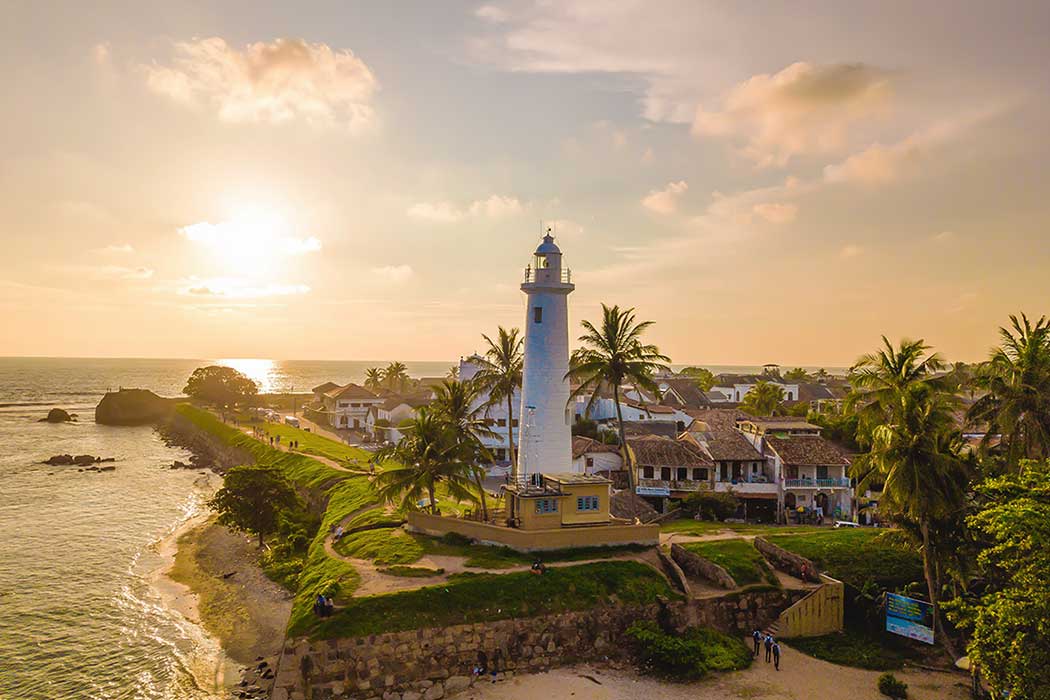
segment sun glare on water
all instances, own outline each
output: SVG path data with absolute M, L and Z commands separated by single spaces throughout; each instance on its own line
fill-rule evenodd
M 274 392 L 276 375 L 275 370 L 275 361 L 268 359 L 246 358 L 225 358 L 215 361 L 220 365 L 233 368 L 256 382 L 260 393 L 270 393 Z

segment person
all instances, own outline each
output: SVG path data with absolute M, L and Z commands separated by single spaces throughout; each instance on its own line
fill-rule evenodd
M 324 594 L 318 594 L 313 606 L 313 610 L 316 616 L 320 617 L 324 617 L 325 599 Z
M 484 650 L 479 650 L 477 656 L 476 662 L 473 669 L 473 675 L 474 679 L 472 681 L 484 676 L 487 675 L 488 669 L 488 661 L 487 656 Z
M 502 655 L 501 649 L 497 648 L 494 652 L 492 658 L 492 662 L 490 670 L 491 681 L 494 685 L 497 681 L 497 675 L 499 671 L 499 666 Z
M 334 537 L 334 541 L 339 541 L 343 535 L 344 529 L 342 525 L 338 525 L 335 530 Z
M 325 617 L 331 616 L 334 611 L 334 601 L 330 596 L 325 598 Z
M 541 560 L 537 559 L 532 565 L 531 569 L 531 573 L 541 575 L 545 573 L 546 568 Z
M 274 444 L 274 440 L 273 436 L 269 436 L 269 443 L 272 448 Z
M 771 634 L 766 634 L 764 642 L 765 656 L 765 660 L 768 664 L 771 660 L 772 654 L 772 645 L 774 644 L 774 640 Z
M 815 506 L 815 511 L 817 524 L 823 524 L 824 514 L 824 508 L 820 505 Z
M 802 563 L 800 571 L 800 577 L 803 582 L 808 581 L 808 570 L 806 564 Z
M 772 645 L 772 652 L 774 665 L 776 671 L 779 671 L 779 667 L 781 650 L 778 642 L 774 641 Z
M 753 644 L 753 655 L 757 658 L 759 655 L 762 638 L 762 632 L 757 628 L 752 632 Z

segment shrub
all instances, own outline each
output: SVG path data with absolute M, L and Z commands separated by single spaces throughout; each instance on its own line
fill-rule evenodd
M 739 499 L 730 492 L 697 491 L 683 499 L 681 503 L 682 509 L 691 516 L 701 520 L 723 520 L 736 514 L 739 503 Z
M 472 544 L 473 540 L 466 536 L 456 532 L 447 532 L 438 539 L 444 544 L 452 546 L 466 546 Z
M 649 621 L 637 621 L 627 629 L 626 634 L 632 642 L 633 649 L 643 669 L 658 676 L 672 680 L 687 681 L 699 679 L 711 671 L 722 671 L 739 670 L 748 667 L 753 659 L 751 653 L 741 641 L 708 628 L 691 628 L 681 636 L 670 635 L 663 632 L 656 623 Z
M 878 690 L 884 695 L 896 699 L 902 699 L 907 697 L 907 684 L 899 680 L 892 673 L 885 673 L 879 676 L 877 683 Z

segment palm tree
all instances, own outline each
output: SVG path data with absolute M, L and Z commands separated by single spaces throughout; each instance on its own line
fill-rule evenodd
M 407 372 L 407 367 L 399 361 L 393 361 L 382 372 L 384 385 L 391 391 L 403 392 L 405 386 L 409 379 Z
M 481 461 L 492 462 L 492 455 L 484 445 L 483 440 L 498 435 L 491 428 L 488 419 L 484 416 L 483 393 L 481 387 L 470 381 L 464 382 L 454 379 L 445 379 L 435 390 L 436 396 L 430 408 L 451 426 L 457 441 L 461 447 L 461 458 L 475 466 Z M 482 480 L 484 470 L 477 466 L 474 471 L 474 479 L 480 499 L 483 520 L 488 520 L 486 497 Z
M 383 370 L 378 367 L 372 367 L 365 370 L 365 380 L 364 387 L 373 391 L 377 391 L 382 388 L 384 377 Z
M 873 484 L 882 483 L 882 505 L 917 526 L 922 551 L 924 575 L 935 624 L 949 653 L 955 658 L 954 645 L 944 632 L 939 607 L 941 561 L 937 550 L 938 538 L 930 532 L 936 524 L 957 515 L 964 508 L 970 472 L 968 465 L 960 456 L 961 436 L 956 427 L 954 410 L 958 405 L 957 398 L 927 381 L 918 380 L 907 384 L 897 391 L 892 412 L 887 421 L 873 429 L 870 452 L 858 457 L 850 470 L 858 480 L 858 490 L 864 490 Z
M 384 447 L 376 453 L 376 460 L 388 460 L 391 464 L 376 474 L 373 482 L 379 497 L 386 502 L 395 503 L 403 510 L 412 510 L 425 494 L 428 499 L 430 511 L 434 514 L 439 514 L 436 497 L 437 485 L 444 484 L 450 496 L 459 500 L 474 501 L 473 480 L 475 467 L 462 459 L 462 448 L 452 427 L 442 416 L 424 407 L 400 429 L 405 435 L 396 445 Z
M 484 363 L 472 380 L 489 393 L 489 405 L 497 405 L 501 402 L 505 402 L 508 414 L 507 423 L 508 429 L 507 438 L 511 464 L 512 475 L 516 477 L 518 472 L 514 438 L 513 401 L 515 394 L 521 387 L 523 367 L 523 339 L 518 328 L 507 330 L 500 325 L 496 341 L 485 335 L 482 336 L 489 346 L 485 353 Z
M 615 305 L 611 307 L 602 304 L 602 321 L 599 329 L 586 320 L 581 323 L 586 332 L 578 339 L 582 346 L 573 353 L 567 377 L 579 382 L 579 386 L 572 393 L 570 401 L 581 395 L 590 395 L 585 411 L 585 418 L 603 391 L 612 391 L 617 414 L 620 444 L 630 489 L 634 492 L 636 479 L 631 461 L 631 453 L 626 443 L 620 398 L 621 386 L 625 383 L 632 385 L 640 395 L 642 388 L 655 395 L 660 392 L 652 376 L 657 371 L 666 370 L 670 359 L 660 353 L 655 345 L 642 343 L 641 336 L 653 323 L 652 321 L 635 322 L 634 308 L 622 309 Z
M 780 409 L 784 398 L 784 391 L 779 385 L 760 380 L 748 391 L 740 405 L 741 410 L 757 417 L 773 416 Z
M 947 389 L 951 382 L 946 376 L 936 377 L 937 373 L 947 368 L 945 361 L 937 353 L 925 354 L 931 348 L 922 340 L 901 339 L 899 347 L 894 347 L 886 337 L 882 335 L 883 347 L 879 351 L 861 356 L 849 373 L 853 389 L 846 400 L 846 412 L 857 411 L 859 421 L 858 435 L 862 442 L 867 441 L 875 427 L 893 415 L 903 391 L 908 387 L 921 382 L 931 383 L 941 389 Z
M 989 360 L 978 367 L 974 383 L 986 393 L 973 404 L 968 413 L 968 419 L 973 423 L 987 423 L 985 440 L 995 433 L 1000 433 L 1009 464 L 1017 464 L 1021 458 L 1039 459 L 1050 455 L 1050 324 L 1044 316 L 1033 324 L 1023 313 L 1020 317 L 1010 316 L 1012 329 L 1000 328 L 1001 345 L 993 350 Z

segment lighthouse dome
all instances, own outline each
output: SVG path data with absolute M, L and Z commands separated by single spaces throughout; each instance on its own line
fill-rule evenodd
M 561 254 L 559 247 L 555 244 L 553 236 L 548 232 L 544 237 L 542 242 L 538 247 L 535 252 L 536 255 Z

